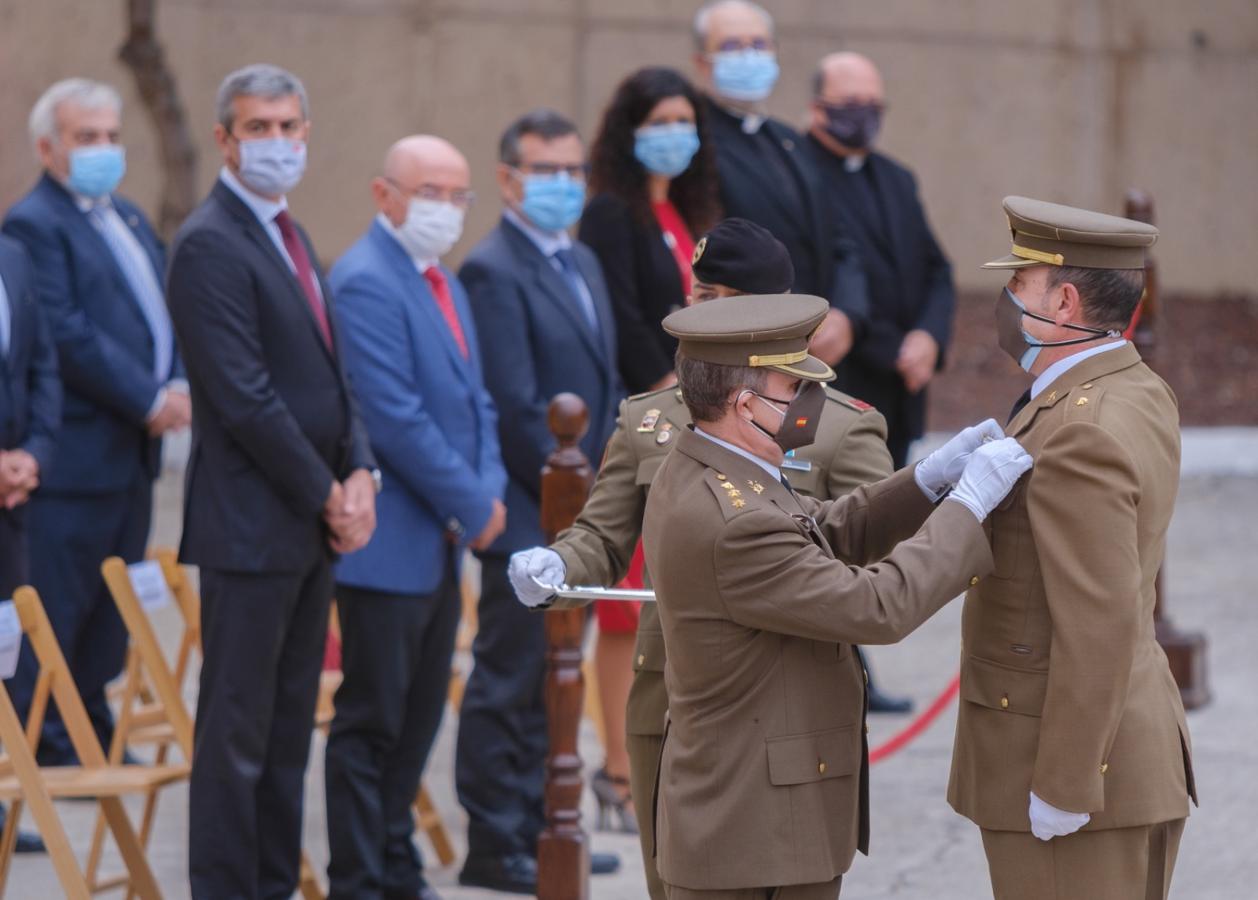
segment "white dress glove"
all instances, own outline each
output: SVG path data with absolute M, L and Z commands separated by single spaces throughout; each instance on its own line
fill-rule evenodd
M 994 419 L 988 419 L 976 425 L 965 428 L 943 445 L 923 459 L 914 470 L 914 478 L 925 495 L 934 502 L 950 487 L 954 486 L 960 478 L 973 451 L 983 444 L 1004 438 L 1003 430 Z
M 1029 815 L 1032 834 L 1040 840 L 1048 841 L 1055 837 L 1065 836 L 1076 832 L 1090 821 L 1090 813 L 1074 813 L 1061 810 L 1045 802 L 1033 792 L 1030 792 Z
M 509 579 L 520 602 L 527 607 L 536 608 L 545 605 L 553 596 L 553 592 L 540 586 L 534 578 L 549 586 L 559 586 L 565 583 L 566 568 L 561 557 L 552 550 L 541 546 L 514 553 L 510 558 L 508 570 Z
M 1004 438 L 986 443 L 973 451 L 958 482 L 946 499 L 963 504 L 982 522 L 1009 492 L 1020 477 L 1032 467 L 1032 458 L 1014 438 Z

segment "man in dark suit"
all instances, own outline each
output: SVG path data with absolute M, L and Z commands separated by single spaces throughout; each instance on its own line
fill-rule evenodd
M 84 79 L 70 79 L 51 86 L 36 103 L 30 118 L 31 137 L 45 171 L 31 191 L 8 211 L 2 230 L 22 243 L 34 263 L 36 291 L 58 353 L 64 389 L 64 421 L 56 442 L 56 465 L 46 473 L 28 511 L 31 575 L 101 742 L 107 749 L 114 729 L 104 687 L 122 670 L 128 635 L 98 571 L 102 560 L 115 554 L 132 563 L 143 559 L 150 527 L 153 482 L 160 469 L 161 435 L 187 426 L 191 411 L 161 286 L 165 251 L 140 209 L 113 192 L 125 172 L 125 155 L 120 143 L 121 101 L 113 87 Z M 73 764 L 77 759 L 59 716 L 49 708 L 38 759 L 45 765 Z M 11 688 L 19 715 L 27 715 L 37 669 L 32 654 L 26 653 Z
M 350 553 L 366 544 L 374 527 L 375 463 L 341 361 L 329 288 L 321 276 L 310 241 L 289 214 L 285 197 L 303 174 L 309 125 L 305 89 L 294 75 L 270 65 L 253 65 L 229 74 L 217 92 L 215 137 L 225 164 L 210 194 L 188 219 L 175 239 L 168 281 L 169 307 L 187 363 L 194 405 L 194 438 L 188 466 L 181 561 L 200 566 L 203 652 L 190 797 L 189 879 L 193 898 L 288 898 L 298 883 L 304 776 L 333 586 L 333 552 Z
M 383 476 L 376 532 L 365 548 L 342 559 L 335 572 L 344 679 L 337 693 L 326 753 L 330 897 L 348 900 L 401 897 L 440 900 L 423 876 L 421 859 L 414 845 L 411 805 L 445 709 L 454 643 L 461 612 L 459 578 L 464 547 L 485 550 L 504 529 L 506 475 L 500 457 L 495 412 L 482 378 L 480 353 L 466 296 L 456 277 L 439 262 L 459 238 L 466 209 L 472 201 L 469 166 L 459 150 L 440 138 L 420 134 L 395 143 L 370 188 L 379 213 L 365 235 L 344 254 L 331 271 L 346 363 Z
M 823 58 L 815 79 L 809 149 L 816 162 L 834 217 L 841 230 L 856 242 L 869 289 L 869 324 L 837 372 L 836 386 L 873 404 L 887 419 L 890 446 L 896 467 L 906 464 L 910 443 L 925 431 L 926 386 L 942 363 L 950 337 L 955 298 L 951 268 L 929 227 L 911 171 L 873 149 L 885 100 L 882 79 L 871 61 L 855 53 L 839 53 Z
M 62 396 L 55 349 L 37 299 L 34 270 L 20 243 L 0 235 L 0 599 L 10 598 L 15 587 L 29 582 L 29 551 L 25 523 L 25 506 L 50 466 L 60 418 Z M 19 832 L 15 848 L 17 852 L 41 852 L 44 848 L 38 834 Z M 5 821 L 5 809 L 0 806 L 0 829 Z
M 699 8 L 693 20 L 694 64 L 708 104 L 709 135 L 715 146 L 722 204 L 726 216 L 746 218 L 764 227 L 786 246 L 796 273 L 793 291 L 828 298 L 832 308 L 812 346 L 812 352 L 831 365 L 837 364 L 849 350 L 866 317 L 865 296 L 858 283 L 854 286 L 850 245 L 836 234 L 828 211 L 821 202 L 815 172 L 801 136 L 788 125 L 768 115 L 766 103 L 778 78 L 773 19 L 763 7 L 745 0 L 715 0 Z
M 566 391 L 580 395 L 589 410 L 589 428 L 580 446 L 590 460 L 600 459 L 623 393 L 616 370 L 616 339 L 607 288 L 594 253 L 567 235 L 584 205 L 585 150 L 573 124 L 557 113 L 539 109 L 520 118 L 502 135 L 497 181 L 505 207 L 502 222 L 471 251 L 459 274 L 467 290 L 483 353 L 485 383 L 498 409 L 500 441 L 508 476 L 506 530 L 482 555 L 482 589 L 472 671 L 461 707 L 456 764 L 457 794 L 469 817 L 469 854 L 459 880 L 465 884 L 526 893 L 536 891 L 536 840 L 543 826 L 543 789 L 547 734 L 543 699 L 545 638 L 543 621 L 516 602 L 506 573 L 510 553 L 543 542 L 539 516 L 540 472 L 555 443 L 547 426 L 547 407 L 553 395 Z M 617 860 L 594 855 L 595 870 L 615 867 Z

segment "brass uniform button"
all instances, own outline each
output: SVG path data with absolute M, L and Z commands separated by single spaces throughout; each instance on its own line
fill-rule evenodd
M 1009 700 L 1007 696 L 1003 696 L 1000 701 L 1000 705 L 1002 709 L 1008 709 L 1009 705 Z
M 825 762 L 821 761 L 818 765 L 819 774 L 825 774 L 827 766 Z
M 973 576 L 969 581 L 969 586 L 974 586 L 978 584 L 981 579 L 977 576 Z
M 637 659 L 637 664 L 640 666 L 644 665 L 645 661 L 645 655 L 639 655 Z
M 1080 387 L 1083 389 L 1091 389 L 1094 385 L 1090 382 L 1084 384 Z
M 1103 775 L 1107 773 L 1108 767 L 1108 763 L 1102 763 L 1100 767 L 1100 773 Z

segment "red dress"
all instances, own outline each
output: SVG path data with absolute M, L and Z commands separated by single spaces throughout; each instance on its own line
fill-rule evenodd
M 691 264 L 695 243 L 683 219 L 671 201 L 665 201 L 651 204 L 666 245 L 670 250 L 678 266 L 684 292 L 688 296 L 691 289 Z M 640 611 L 640 602 L 603 601 L 596 604 L 596 615 L 600 630 L 607 633 L 636 633 Z M 640 589 L 644 587 L 643 571 L 644 559 L 642 545 L 639 538 L 625 579 L 617 586 L 630 589 Z

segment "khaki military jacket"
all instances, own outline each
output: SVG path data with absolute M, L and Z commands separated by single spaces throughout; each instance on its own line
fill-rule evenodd
M 960 706 L 948 798 L 955 810 L 987 829 L 1028 832 L 1028 792 L 1061 809 L 1092 814 L 1087 831 L 1151 824 L 1187 816 L 1189 795 L 1195 799 L 1188 732 L 1179 693 L 1154 632 L 1155 577 L 1161 565 L 1179 479 L 1180 449 L 1177 403 L 1168 386 L 1142 363 L 1136 349 L 1128 345 L 1093 356 L 1066 371 L 1021 411 L 1006 429 L 1035 458 L 1034 466 L 987 521 L 996 566 L 993 574 L 968 592 L 963 616 Z
M 640 535 L 648 488 L 662 461 L 691 420 L 678 389 L 670 388 L 631 397 L 622 403 L 616 431 L 610 439 L 593 493 L 573 527 L 562 533 L 552 547 L 564 560 L 569 584 L 613 585 L 623 578 Z M 784 471 L 795 490 L 822 499 L 836 499 L 861 485 L 879 481 L 892 473 L 892 461 L 886 445 L 886 422 L 871 406 L 829 388 L 814 444 L 799 450 Z M 663 638 L 654 604 L 642 607 L 634 656 L 635 675 L 627 709 L 627 733 L 639 735 L 663 735 L 667 703 L 663 674 L 665 663 Z
M 828 882 L 847 870 L 856 850 L 868 847 L 867 758 L 863 669 L 852 643 L 886 644 L 901 639 L 993 565 L 986 537 L 974 514 L 957 502 L 930 503 L 916 485 L 911 468 L 835 501 L 821 502 L 789 492 L 759 465 L 686 429 L 656 475 L 646 507 L 643 538 L 668 655 L 665 676 L 670 711 L 657 786 L 657 864 L 664 882 L 692 889 L 723 889 Z M 856 562 L 878 561 L 866 569 L 853 568 L 835 556 Z

